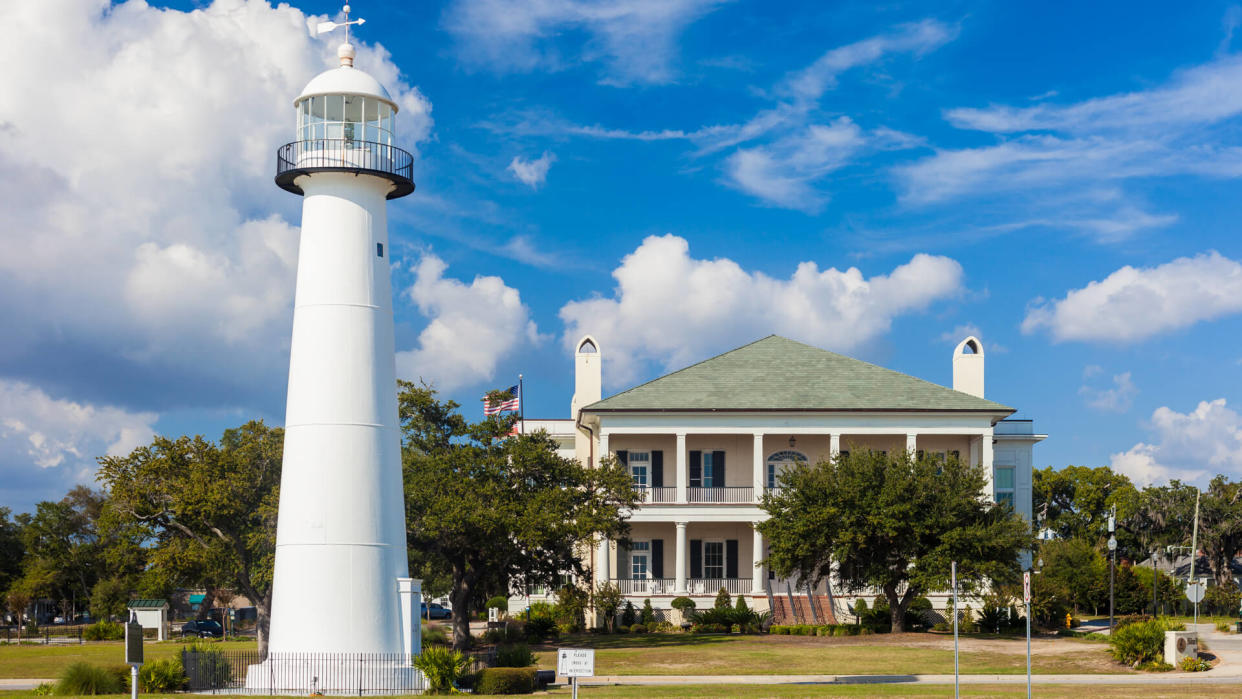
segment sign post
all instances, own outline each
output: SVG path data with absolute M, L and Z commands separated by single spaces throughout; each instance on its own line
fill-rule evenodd
M 954 677 L 955 699 L 960 699 L 959 670 L 958 622 L 958 605 L 956 571 L 956 563 L 954 560 L 951 564 L 951 584 L 953 595 L 953 621 L 954 643 Z
M 131 693 L 132 699 L 138 699 L 139 668 L 143 663 L 143 627 L 137 621 L 136 612 L 131 612 L 131 619 L 125 626 L 125 662 L 131 666 Z
M 594 676 L 594 649 L 580 649 L 562 648 L 558 650 L 557 675 L 570 678 L 573 699 L 577 699 L 578 693 L 577 677 L 589 677 Z
M 1023 593 L 1026 612 L 1027 671 L 1028 699 L 1032 698 L 1031 677 L 1031 573 L 1029 570 L 1024 572 L 1023 577 Z

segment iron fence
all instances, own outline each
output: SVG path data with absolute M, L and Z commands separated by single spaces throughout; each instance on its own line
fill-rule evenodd
M 54 626 L 32 627 L 9 626 L 4 628 L 4 641 L 10 643 L 18 643 L 22 642 L 50 644 L 59 643 L 83 643 L 83 626 Z
M 754 487 L 729 487 L 694 487 L 688 488 L 688 501 L 692 503 L 733 504 L 749 504 L 754 502 Z

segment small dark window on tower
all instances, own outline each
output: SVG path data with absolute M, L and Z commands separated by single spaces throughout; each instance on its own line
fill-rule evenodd
M 382 258 L 384 256 L 384 252 L 383 243 L 377 243 L 377 256 Z

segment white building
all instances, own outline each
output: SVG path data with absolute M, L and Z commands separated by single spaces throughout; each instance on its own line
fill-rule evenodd
M 988 497 L 1008 502 L 1029 520 L 1032 506 L 1032 450 L 1045 435 L 1035 434 L 1031 420 L 1012 420 L 1013 408 L 984 398 L 984 350 L 977 338 L 963 339 L 952 355 L 953 389 L 774 335 L 601 400 L 603 347 L 589 335 L 577 344 L 575 390 L 569 420 L 527 420 L 526 430 L 545 429 L 562 444 L 561 453 L 593 466 L 602 455 L 613 455 L 628 467 L 645 503 L 630 514 L 632 545 L 619 548 L 616 541 L 599 542 L 590 565 L 595 585 L 611 580 L 637 606 L 649 598 L 657 609 L 668 609 L 674 596 L 691 595 L 702 609 L 721 587 L 747 598 L 752 609 L 772 609 L 777 616 L 827 621 L 836 600 L 838 616 L 852 600 L 820 588 L 811 595 L 794 581 L 778 580 L 762 565 L 768 547 L 755 525 L 767 517 L 758 504 L 765 490 L 776 486 L 778 472 L 800 461 L 814 462 L 851 449 L 894 450 L 939 453 L 982 464 L 989 475 Z M 519 611 L 529 600 L 513 599 L 510 609 Z

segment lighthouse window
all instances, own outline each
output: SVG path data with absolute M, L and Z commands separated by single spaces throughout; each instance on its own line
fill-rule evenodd
M 377 256 L 381 258 L 385 255 L 384 254 L 383 243 L 377 243 Z
M 392 131 L 394 109 L 387 103 L 379 100 L 353 95 L 322 95 L 304 99 L 298 106 L 298 139 L 307 141 L 328 139 L 367 142 L 391 145 L 394 141 Z

